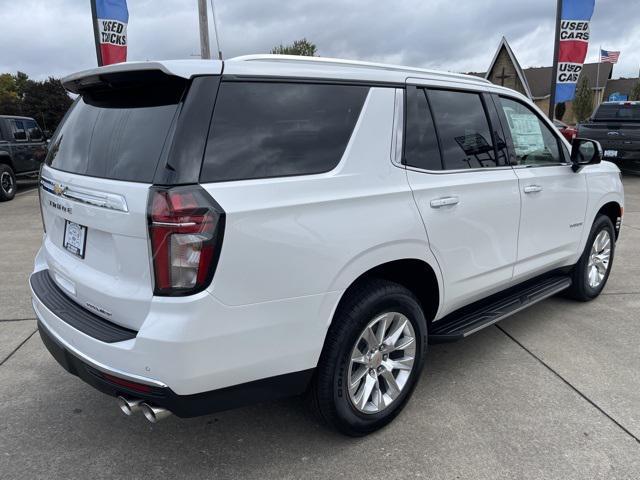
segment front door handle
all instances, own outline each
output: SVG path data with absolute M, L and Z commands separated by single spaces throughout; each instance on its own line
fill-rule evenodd
M 543 189 L 544 188 L 538 185 L 529 185 L 524 187 L 524 193 L 530 194 L 528 193 L 534 193 L 541 192 Z
M 442 208 L 440 207 L 455 205 L 459 203 L 459 198 L 457 197 L 442 197 L 444 198 L 440 198 L 432 200 L 431 199 L 430 206 L 433 208 Z

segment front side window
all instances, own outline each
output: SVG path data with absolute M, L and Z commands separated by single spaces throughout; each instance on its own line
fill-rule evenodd
M 24 123 L 22 120 L 12 120 L 11 123 L 13 136 L 15 141 L 26 141 L 27 139 Z
M 496 157 L 496 151 L 494 147 L 490 127 L 482 100 L 479 94 L 474 93 L 440 90 L 429 90 L 428 95 L 441 144 L 444 169 L 453 170 L 502 166 L 507 162 L 505 156 Z
M 442 170 L 440 151 L 434 124 L 426 96 L 426 92 L 422 89 L 409 86 L 406 91 L 407 95 L 406 132 L 404 162 L 406 165 L 427 170 Z
M 44 138 L 42 132 L 34 120 L 25 120 L 24 123 L 30 138 L 33 141 L 40 141 Z
M 564 160 L 560 153 L 558 140 L 549 127 L 528 107 L 521 103 L 501 96 L 500 101 L 513 141 L 517 165 L 551 165 L 563 163 Z
M 370 87 L 347 85 L 308 84 L 265 82 L 222 82 L 217 99 L 200 178 L 201 182 L 214 182 L 296 175 L 303 175 L 326 172 L 337 166 L 346 148 Z

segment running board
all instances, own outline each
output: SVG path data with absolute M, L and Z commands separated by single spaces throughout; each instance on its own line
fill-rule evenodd
M 522 285 L 508 290 L 504 293 L 495 295 L 486 300 L 465 307 L 450 314 L 433 324 L 431 333 L 429 335 L 429 343 L 444 343 L 457 341 L 494 324 L 534 304 L 558 293 L 570 287 L 572 283 L 571 278 L 567 276 L 553 276 L 531 282 L 527 282 Z

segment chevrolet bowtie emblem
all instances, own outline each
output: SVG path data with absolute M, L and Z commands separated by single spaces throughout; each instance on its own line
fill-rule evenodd
M 54 193 L 59 196 L 63 195 L 66 190 L 66 187 L 63 187 L 62 185 L 55 183 L 53 189 Z

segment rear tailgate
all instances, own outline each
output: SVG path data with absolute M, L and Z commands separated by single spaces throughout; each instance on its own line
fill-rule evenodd
M 150 254 L 147 213 L 149 191 L 159 165 L 165 165 L 189 81 L 160 71 L 126 72 L 119 71 L 113 74 L 94 75 L 76 80 L 80 95 L 51 141 L 49 153 L 41 174 L 41 202 L 46 233 L 43 248 L 43 255 L 52 278 L 69 297 L 88 310 L 123 327 L 138 331 L 149 310 L 154 290 L 152 262 Z
M 149 258 L 146 210 L 149 185 L 138 183 L 100 179 L 72 174 L 45 167 L 42 172 L 41 191 L 42 208 L 46 231 L 43 249 L 51 277 L 76 302 L 100 316 L 120 325 L 138 330 L 147 313 L 153 293 L 153 284 Z M 77 232 L 71 232 L 75 225 L 80 225 L 83 231 L 78 237 Z M 75 233 L 77 242 L 70 238 Z

